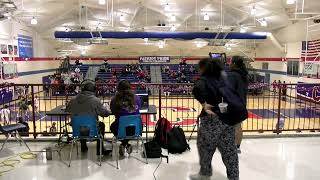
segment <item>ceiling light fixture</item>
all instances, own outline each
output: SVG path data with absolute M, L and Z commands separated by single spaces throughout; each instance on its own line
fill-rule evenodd
M 130 28 L 125 28 L 124 32 L 129 32 L 130 30 Z
M 255 16 L 257 11 L 254 5 L 251 9 L 250 15 L 251 14 L 253 16 Z
M 268 24 L 265 18 L 264 18 L 260 21 L 260 25 L 264 27 L 266 27 Z
M 83 49 L 81 52 L 81 55 L 85 55 L 86 53 L 85 49 L 84 51 Z
M 32 26 L 33 25 L 36 25 L 38 22 L 36 18 L 34 17 L 33 17 L 30 22 Z
M 170 21 L 174 21 L 172 22 L 176 21 L 176 16 L 173 14 L 172 14 L 170 19 L 172 20 Z
M 105 5 L 106 4 L 106 0 L 99 0 L 99 4 L 101 5 Z
M 172 25 L 170 29 L 171 31 L 175 31 L 176 29 L 175 25 Z
M 296 3 L 296 0 L 288 0 L 285 2 L 289 5 L 292 5 Z
M 160 49 L 164 48 L 164 46 L 165 42 L 163 41 L 159 41 L 159 47 Z
M 165 7 L 164 8 L 165 11 L 169 11 L 170 9 L 169 3 L 166 3 Z
M 196 47 L 199 48 L 203 47 L 202 46 L 201 43 L 197 42 L 199 43 L 196 43 Z
M 240 33 L 245 33 L 246 32 L 246 28 L 242 27 L 240 27 Z
M 211 18 L 210 17 L 207 13 L 204 15 L 204 20 L 207 21 Z
M 121 22 L 125 21 L 125 19 L 122 13 L 120 16 L 120 20 Z
M 65 32 L 68 32 L 72 30 L 68 27 L 66 27 L 65 30 Z

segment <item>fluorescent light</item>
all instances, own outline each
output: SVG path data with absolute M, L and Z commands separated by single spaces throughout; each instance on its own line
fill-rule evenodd
M 124 32 L 129 32 L 130 30 L 130 28 L 125 28 Z
M 105 5 L 106 4 L 106 0 L 99 0 L 99 4 L 101 5 Z
M 148 42 L 148 38 L 144 38 L 144 42 L 148 43 L 146 42 Z
M 81 55 L 85 55 L 86 53 L 85 49 L 84 51 L 83 49 L 81 52 Z
M 165 7 L 164 8 L 165 11 L 169 11 L 170 9 L 169 3 L 166 3 Z
M 207 21 L 211 18 L 210 17 L 207 13 L 204 15 L 204 20 Z
M 172 25 L 171 29 L 169 30 L 174 31 L 176 30 L 176 29 L 175 25 Z
M 65 32 L 67 32 L 71 31 L 71 29 L 67 27 L 65 28 Z
M 285 2 L 289 5 L 295 4 L 296 0 L 288 0 Z
M 11 16 L 7 16 L 7 17 L 9 20 L 13 18 Z
M 122 13 L 120 16 L 120 20 L 121 22 L 125 21 L 125 19 Z
M 252 16 L 256 15 L 257 10 L 256 10 L 255 6 L 253 6 L 250 13 Z
M 163 41 L 159 41 L 159 47 L 160 49 L 164 48 L 165 42 Z
M 242 27 L 240 27 L 240 33 L 245 33 L 246 32 L 246 28 Z
M 266 20 L 265 19 L 264 17 L 260 22 L 260 25 L 264 27 L 266 27 L 268 24 Z
M 170 21 L 174 21 L 172 22 L 176 21 L 176 16 L 173 14 L 172 14 L 170 19 L 172 20 Z
M 36 18 L 34 17 L 32 18 L 30 23 L 33 25 L 36 25 L 38 22 Z

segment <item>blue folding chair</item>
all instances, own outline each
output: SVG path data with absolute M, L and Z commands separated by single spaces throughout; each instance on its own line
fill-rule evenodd
M 0 124 L 0 132 L 4 134 L 6 137 L 6 138 L 0 150 L 1 151 L 2 151 L 9 138 L 11 135 L 14 136 L 17 141 L 20 145 L 21 146 L 23 142 L 24 144 L 28 149 L 30 151 L 31 151 L 29 147 L 26 143 L 21 137 L 19 133 L 19 130 L 23 130 L 23 129 L 27 128 L 24 124 L 18 123 L 16 124 L 14 124 L 2 126 Z
M 123 140 L 137 140 L 137 152 L 139 152 L 139 141 L 141 141 L 145 158 L 145 163 L 148 164 L 148 160 L 146 154 L 144 143 L 142 136 L 143 127 L 142 124 L 141 115 L 140 114 L 138 115 L 120 116 L 119 122 L 118 135 L 114 137 L 113 138 L 113 144 L 118 141 Z M 129 127 L 136 129 L 132 135 L 127 135 L 126 129 Z M 117 169 L 119 169 L 119 154 L 117 151 L 116 154 Z
M 101 161 L 102 153 L 103 141 L 102 143 L 103 138 L 101 134 L 98 133 L 97 122 L 96 117 L 89 115 L 83 115 L 79 116 L 74 116 L 71 118 L 72 128 L 73 130 L 72 135 L 73 137 L 72 144 L 70 152 L 69 161 L 69 167 L 71 166 L 71 162 L 73 149 L 74 143 L 76 143 L 77 149 L 77 153 L 78 155 L 78 150 L 77 141 L 81 140 L 79 139 L 95 140 L 99 140 L 100 144 L 100 151 L 99 164 L 97 165 L 101 166 Z M 89 130 L 89 132 L 87 136 L 84 136 L 80 134 L 80 129 L 82 128 L 88 128 Z

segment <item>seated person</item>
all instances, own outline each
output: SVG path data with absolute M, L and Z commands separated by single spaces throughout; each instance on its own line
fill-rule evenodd
M 112 123 L 110 129 L 112 133 L 116 136 L 118 135 L 119 122 L 120 116 L 132 115 L 136 115 L 140 114 L 139 110 L 141 109 L 141 101 L 139 97 L 140 96 L 135 95 L 131 89 L 131 86 L 128 80 L 123 80 L 121 81 L 120 81 L 117 87 L 117 91 L 115 96 L 113 97 L 112 98 L 110 104 L 110 108 L 112 112 L 115 116 L 115 122 Z M 123 156 L 126 148 L 129 155 L 132 151 L 132 147 L 128 142 L 128 140 L 123 140 L 119 148 L 119 153 L 122 157 Z
M 181 66 L 187 65 L 186 60 L 184 59 L 178 64 Z
M 82 64 L 78 58 L 75 62 L 76 66 L 81 66 L 83 63 Z
M 103 138 L 104 136 L 105 129 L 105 125 L 103 122 L 99 122 L 98 120 L 98 116 L 105 117 L 109 117 L 110 113 L 102 104 L 100 100 L 100 99 L 95 96 L 95 84 L 94 82 L 89 80 L 85 80 L 82 84 L 81 89 L 81 93 L 79 94 L 68 103 L 65 111 L 71 113 L 71 116 L 84 115 L 91 115 L 95 117 L 96 117 L 97 122 L 98 126 L 98 130 L 102 135 Z M 81 151 L 83 152 L 87 152 L 88 150 L 85 139 L 81 139 Z M 97 144 L 97 155 L 100 155 L 100 143 L 98 139 Z M 106 150 L 102 147 L 103 151 L 102 153 L 103 155 L 107 155 L 112 151 L 110 150 Z

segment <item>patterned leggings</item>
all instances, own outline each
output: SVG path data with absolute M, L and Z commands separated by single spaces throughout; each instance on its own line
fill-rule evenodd
M 198 134 L 197 145 L 199 154 L 200 162 L 200 174 L 206 176 L 212 176 L 212 164 L 211 166 L 213 156 L 217 147 L 220 152 L 222 156 L 222 159 L 227 169 L 227 175 L 229 180 L 239 180 L 239 163 L 236 145 L 235 144 L 235 131 L 234 127 L 225 124 L 221 122 L 217 116 L 207 116 L 201 118 L 201 122 L 200 126 L 198 130 Z

